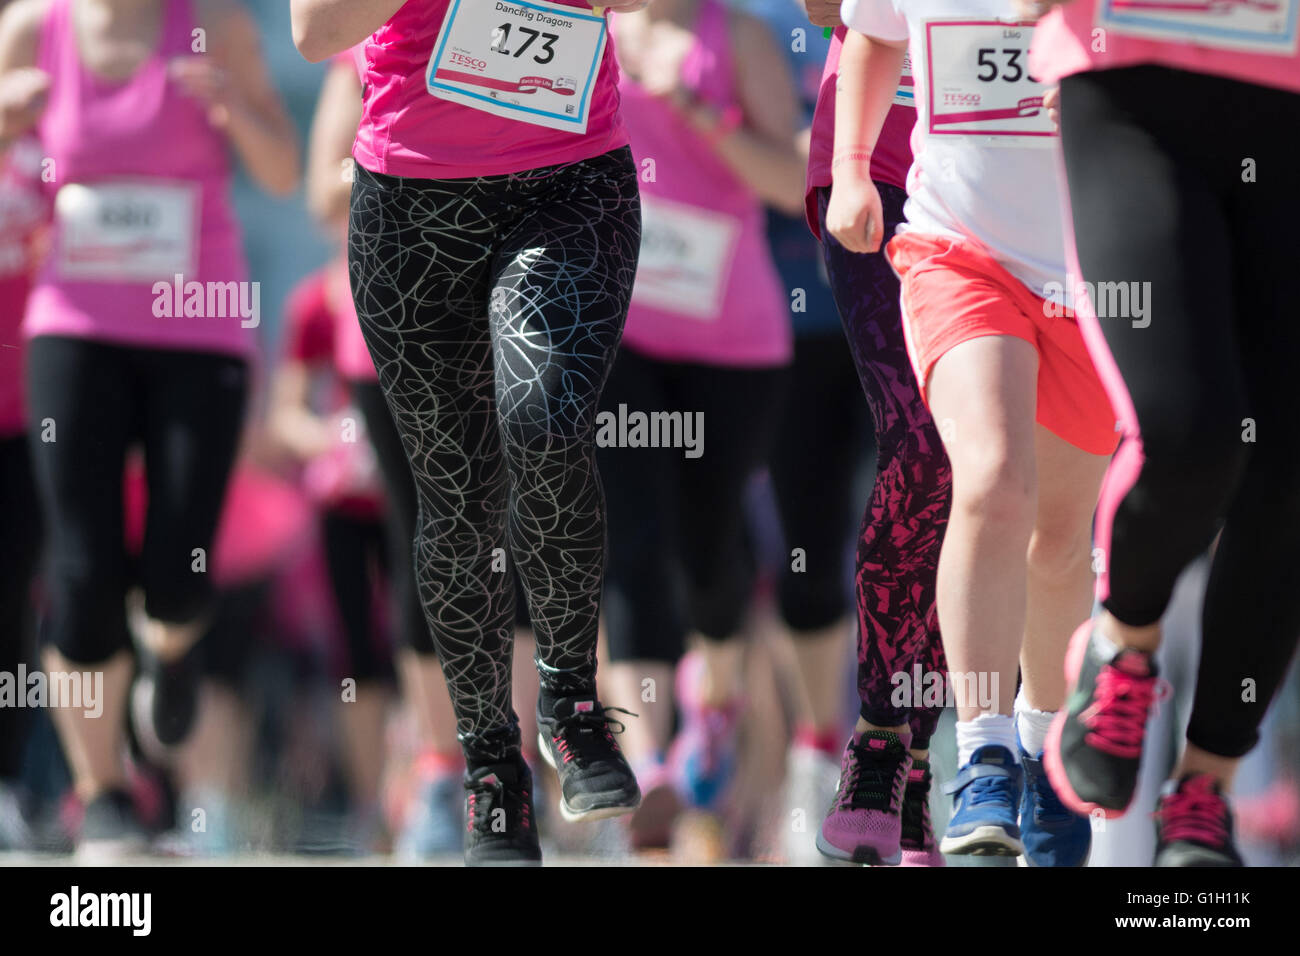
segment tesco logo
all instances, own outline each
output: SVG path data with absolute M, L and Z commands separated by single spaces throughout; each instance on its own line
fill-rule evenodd
M 460 53 L 452 52 L 449 56 L 451 62 L 457 65 L 469 68 L 479 72 L 485 71 L 488 63 L 484 60 L 473 58 Z

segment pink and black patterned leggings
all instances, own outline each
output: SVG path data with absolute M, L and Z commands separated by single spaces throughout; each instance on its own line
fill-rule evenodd
M 862 718 L 879 726 L 911 725 L 914 749 L 927 748 L 943 707 L 911 706 L 914 668 L 919 664 L 922 674 L 947 673 L 935 606 L 938 561 L 951 500 L 951 470 L 937 430 L 923 400 L 907 354 L 899 308 L 899 282 L 882 253 L 863 255 L 847 252 L 824 228 L 830 189 L 822 188 L 818 198 L 824 256 L 833 293 L 874 422 L 878 456 L 876 481 L 861 524 L 856 559 L 855 586 L 859 618 L 858 681 Z M 896 186 L 877 182 L 885 215 L 885 239 L 890 238 L 901 219 L 906 193 Z

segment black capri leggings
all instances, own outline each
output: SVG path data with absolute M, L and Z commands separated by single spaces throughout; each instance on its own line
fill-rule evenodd
M 754 584 L 754 561 L 746 535 L 745 488 L 749 479 L 767 462 L 786 374 L 785 368 L 731 368 L 657 361 L 625 347 L 619 353 L 601 408 L 616 416 L 622 404 L 631 413 L 678 412 L 703 419 L 702 454 L 690 458 L 683 447 L 603 447 L 597 452 L 608 503 L 610 555 L 605 594 L 606 629 L 611 660 L 676 662 L 682 656 L 686 635 L 693 630 L 712 640 L 736 635 L 748 608 Z
M 41 336 L 30 341 L 27 359 L 27 399 L 33 467 L 47 534 L 46 587 L 50 598 L 42 635 L 73 663 L 100 663 L 129 645 L 124 598 L 130 584 L 141 584 L 148 616 L 169 623 L 193 622 L 207 610 L 211 596 L 212 544 L 243 422 L 249 369 L 244 359 L 229 355 L 119 346 L 58 336 Z M 123 475 L 128 449 L 137 441 L 144 446 L 149 501 L 138 582 L 129 580 L 124 554 Z M 196 549 L 202 549 L 204 571 L 196 571 Z
M 443 181 L 395 178 L 358 169 L 352 192 L 349 235 L 350 274 L 358 317 L 415 481 L 418 505 L 414 578 L 448 685 L 465 747 L 484 756 L 514 735 L 510 672 L 515 599 L 509 564 L 515 564 L 528 596 L 542 680 L 547 687 L 594 684 L 596 642 L 605 548 L 604 502 L 595 466 L 594 430 L 597 405 L 626 317 L 640 245 L 640 210 L 635 166 L 626 147 L 586 161 L 510 175 Z
M 1300 184 L 1295 157 L 1300 117 L 1300 95 L 1152 65 L 1069 76 L 1062 84 L 1062 134 L 1082 277 L 1098 289 L 1100 328 L 1123 384 L 1108 384 L 1127 431 L 1104 487 L 1098 517 L 1099 543 L 1109 541 L 1107 610 L 1123 623 L 1144 627 L 1162 618 L 1178 574 L 1222 531 L 1213 559 L 1203 611 L 1203 648 L 1188 740 L 1209 752 L 1233 758 L 1253 747 L 1264 712 L 1285 674 L 1300 632 L 1300 331 L 1292 280 L 1300 257 Z M 1145 315 L 1098 286 L 1116 282 L 1146 303 Z M 1103 354 L 1098 366 L 1106 378 L 1108 361 Z
M 31 464 L 27 436 L 21 434 L 0 437 L 0 504 L 4 517 L 0 522 L 0 671 L 16 674 L 20 663 L 33 664 L 33 584 L 40 547 L 40 519 L 31 474 Z M 0 781 L 16 777 L 20 769 L 27 709 L 13 706 L 0 706 Z
M 770 461 L 770 473 L 787 550 L 778 587 L 779 612 L 794 636 L 820 632 L 852 613 L 848 556 L 859 516 L 853 481 L 874 443 L 873 428 L 854 361 L 842 330 L 836 329 L 796 337 L 786 397 Z M 795 570 L 789 551 L 801 548 L 806 562 L 802 570 Z
M 347 658 L 342 676 L 352 677 L 359 683 L 391 680 L 393 674 L 391 648 L 376 627 L 372 598 L 380 581 L 386 581 L 389 550 L 383 521 L 377 517 L 355 515 L 339 509 L 325 509 L 320 517 L 327 569 L 347 649 Z

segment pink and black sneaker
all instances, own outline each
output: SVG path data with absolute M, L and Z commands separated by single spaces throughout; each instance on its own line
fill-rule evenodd
M 1052 788 L 1063 803 L 1076 814 L 1087 816 L 1099 808 L 1108 819 L 1120 816 L 1128 809 L 1136 790 L 1147 721 L 1154 702 L 1164 694 L 1166 686 L 1158 677 L 1152 654 L 1126 647 L 1106 658 L 1097 646 L 1091 620 L 1074 632 L 1065 661 L 1066 677 L 1070 689 L 1065 706 L 1058 712 L 1047 737 L 1043 760 Z
M 929 800 L 932 780 L 929 762 L 913 758 L 908 774 L 901 814 L 901 861 L 899 865 L 903 867 L 942 867 L 946 865 L 946 860 L 935 838 L 931 821 Z
M 911 733 L 901 735 L 886 731 L 855 732 L 846 746 L 842 759 L 839 785 L 832 805 L 820 828 L 816 842 L 819 852 L 832 859 L 867 865 L 897 865 L 901 862 L 902 812 L 905 788 L 912 760 L 908 750 Z
M 525 761 L 516 751 L 500 762 L 468 769 L 464 776 L 466 828 L 464 846 L 464 858 L 467 866 L 541 866 L 542 854 L 534 817 L 531 774 Z
M 1232 814 L 1227 800 L 1215 779 L 1207 773 L 1185 775 L 1176 783 L 1170 780 L 1161 796 L 1155 814 L 1157 826 L 1157 847 L 1154 864 L 1158 867 L 1240 867 L 1244 864 L 1234 844 Z
M 595 697 L 593 690 L 574 695 L 556 698 L 549 714 L 542 711 L 540 699 L 537 717 L 539 751 L 545 760 L 558 774 L 560 789 L 560 813 L 566 821 L 595 820 L 630 813 L 639 807 L 641 795 L 636 778 L 614 737 L 624 726 L 613 713 L 631 714 L 621 708 L 606 708 Z

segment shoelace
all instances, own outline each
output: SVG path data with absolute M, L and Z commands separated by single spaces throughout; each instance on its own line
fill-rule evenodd
M 622 721 L 607 715 L 616 711 L 632 717 L 639 716 L 625 709 L 616 707 L 602 707 L 598 710 L 573 713 L 556 721 L 552 739 L 564 763 L 576 762 L 578 768 L 584 768 L 592 761 L 607 757 L 610 750 L 617 753 L 621 750 L 612 735 L 624 733 L 626 726 Z
M 881 810 L 892 810 L 901 800 L 905 777 L 900 771 L 904 762 L 905 752 L 901 753 L 892 747 L 876 753 L 863 745 L 853 745 L 850 749 L 846 791 L 842 795 L 841 804 L 850 809 Z
M 1153 676 L 1141 677 L 1129 674 L 1111 665 L 1105 665 L 1098 673 L 1094 701 L 1080 716 L 1080 721 L 1090 729 L 1084 738 L 1088 745 L 1120 758 L 1137 759 L 1141 757 L 1146 721 L 1152 705 L 1163 693 L 1164 684 Z
M 1014 802 L 1011 795 L 1012 781 L 1007 777 L 996 776 L 977 778 L 970 782 L 967 791 L 969 795 L 968 802 L 970 806 L 977 806 L 997 804 L 1010 805 L 1015 811 Z
M 1165 798 L 1155 815 L 1161 824 L 1161 836 L 1164 842 L 1188 841 L 1221 848 L 1228 840 L 1227 820 L 1228 812 L 1226 801 L 1214 789 L 1209 776 L 1187 781 L 1174 793 Z
M 1061 801 L 1048 780 L 1045 772 L 1041 769 L 1036 772 L 1032 772 L 1026 767 L 1026 786 L 1031 787 L 1037 798 L 1037 816 L 1044 821 L 1055 822 L 1061 822 L 1071 819 L 1073 815 Z
M 473 783 L 468 795 L 467 830 L 471 832 L 476 830 L 481 833 L 492 833 L 493 809 L 499 807 L 504 809 L 507 815 L 507 834 L 511 829 L 509 802 L 517 803 L 518 826 L 522 829 L 529 829 L 531 825 L 529 790 L 525 786 L 510 795 L 516 799 L 507 802 L 507 787 L 499 779 L 495 781 L 478 780 Z M 478 798 L 481 794 L 490 796 L 487 807 L 480 809 L 478 805 Z
M 931 833 L 929 818 L 929 798 L 930 779 L 927 773 L 919 777 L 910 777 L 904 791 L 904 798 L 901 811 L 902 833 L 902 845 L 923 849 L 928 847 Z

